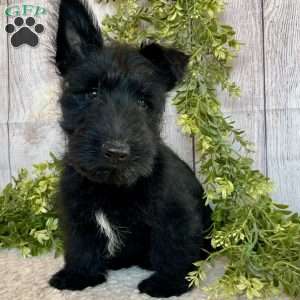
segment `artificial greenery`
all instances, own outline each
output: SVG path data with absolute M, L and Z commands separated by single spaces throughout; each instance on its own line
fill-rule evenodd
M 31 176 L 26 169 L 22 169 L 16 178 L 13 178 L 13 182 L 7 185 L 0 195 L 0 247 L 7 248 L 19 248 L 25 257 L 30 256 L 39 255 L 43 253 L 54 249 L 57 253 L 61 251 L 62 245 L 57 219 L 54 207 L 54 200 L 57 189 L 57 183 L 60 170 L 60 162 L 52 155 L 52 161 L 39 164 L 33 166 L 33 173 Z
M 186 276 L 192 285 L 199 286 L 205 276 L 204 267 L 206 263 L 211 263 L 219 256 L 227 256 L 228 264 L 224 276 L 206 289 L 212 299 L 228 299 L 245 293 L 248 299 L 263 298 L 282 290 L 294 297 L 300 296 L 300 219 L 298 215 L 287 210 L 287 206 L 274 203 L 270 196 L 272 185 L 268 178 L 258 171 L 252 169 L 251 144 L 243 137 L 243 132 L 234 128 L 234 123 L 222 114 L 218 93 L 219 87 L 233 96 L 239 96 L 239 89 L 229 78 L 232 60 L 240 46 L 231 27 L 220 23 L 218 19 L 224 8 L 224 0 L 151 0 L 147 2 L 134 0 L 115 1 L 117 9 L 116 14 L 107 18 L 102 26 L 107 36 L 125 42 L 136 45 L 147 39 L 178 47 L 190 55 L 189 70 L 182 85 L 177 91 L 174 102 L 179 113 L 179 123 L 185 133 L 194 137 L 199 157 L 199 171 L 206 190 L 207 201 L 214 205 L 214 226 L 211 233 L 212 244 L 216 251 L 205 261 L 195 263 L 195 271 Z M 59 171 L 58 162 L 54 161 L 36 167 L 36 175 L 29 179 L 27 172 L 23 170 L 13 184 L 8 185 L 0 196 L 0 246 L 5 247 L 17 247 L 22 249 L 24 254 L 38 254 L 53 247 L 60 249 L 61 244 L 52 202 Z

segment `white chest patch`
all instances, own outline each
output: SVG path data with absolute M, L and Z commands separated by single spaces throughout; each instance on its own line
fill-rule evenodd
M 123 243 L 122 242 L 121 238 L 120 233 L 117 227 L 110 223 L 108 219 L 102 211 L 98 211 L 95 215 L 97 223 L 99 226 L 100 231 L 107 237 L 108 241 L 107 245 L 107 249 L 109 256 L 113 256 L 121 247 Z

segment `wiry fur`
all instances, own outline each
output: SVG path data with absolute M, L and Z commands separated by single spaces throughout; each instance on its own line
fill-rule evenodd
M 64 161 L 64 169 L 60 182 L 60 192 L 59 203 L 62 210 L 61 221 L 65 234 L 65 267 L 51 278 L 50 284 L 59 289 L 77 290 L 104 282 L 107 270 L 138 265 L 155 271 L 153 275 L 139 284 L 139 291 L 157 297 L 167 297 L 185 292 L 189 288 L 185 276 L 193 268 L 192 263 L 206 256 L 205 249 L 209 250 L 209 241 L 204 239 L 205 234 L 211 223 L 211 209 L 204 205 L 202 188 L 188 166 L 163 143 L 160 136 L 161 119 L 165 104 L 166 93 L 182 79 L 188 60 L 186 55 L 175 49 L 165 48 L 156 44 L 144 45 L 139 49 L 124 45 L 104 46 L 100 31 L 95 27 L 91 18 L 79 0 L 62 0 L 60 8 L 56 49 L 56 65 L 63 78 L 62 93 L 60 101 L 63 115 L 61 125 L 67 136 L 68 143 Z M 116 159 L 106 148 L 111 147 L 121 153 Z

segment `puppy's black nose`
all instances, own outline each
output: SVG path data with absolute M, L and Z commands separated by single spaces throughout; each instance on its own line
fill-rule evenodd
M 128 159 L 130 153 L 130 149 L 128 145 L 124 143 L 114 142 L 108 142 L 104 144 L 103 145 L 103 152 L 105 157 L 110 160 L 113 161 L 117 162 L 118 161 L 124 161 Z

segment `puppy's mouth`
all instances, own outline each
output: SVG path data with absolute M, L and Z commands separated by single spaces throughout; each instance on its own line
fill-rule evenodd
M 73 165 L 77 172 L 81 174 L 83 176 L 94 182 L 102 184 L 107 184 L 112 185 L 121 186 L 125 185 L 128 186 L 132 184 L 137 180 L 137 176 L 129 176 L 133 174 L 132 173 L 129 169 L 124 167 L 120 168 L 119 166 L 113 166 L 109 168 L 101 168 L 93 170 L 88 170 L 82 167 L 80 167 Z
M 129 163 L 110 164 L 105 166 L 97 166 L 89 168 L 81 164 L 77 161 L 75 161 L 70 157 L 66 157 L 66 162 L 70 165 L 81 175 L 91 181 L 101 184 L 105 184 L 119 186 L 130 186 L 136 183 L 140 177 L 145 178 L 152 174 L 154 163 L 154 157 L 148 155 L 148 159 L 142 161 L 142 163 L 138 160 L 133 160 Z

